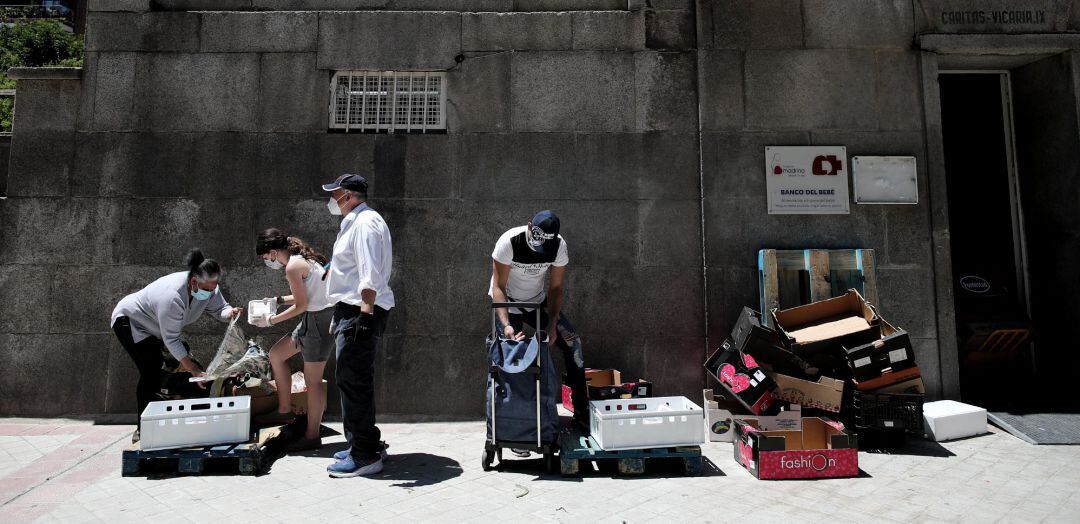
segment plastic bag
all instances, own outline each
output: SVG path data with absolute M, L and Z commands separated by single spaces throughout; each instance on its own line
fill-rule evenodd
M 252 378 L 257 377 L 263 380 L 269 380 L 270 370 L 268 354 L 253 340 L 246 340 L 243 332 L 234 319 L 226 330 L 225 335 L 212 361 L 206 370 L 206 380 L 214 380 L 220 378 L 237 376 L 245 373 Z
M 294 373 L 291 377 L 291 387 L 290 389 L 291 393 L 298 393 L 302 392 L 307 391 L 306 381 L 302 370 Z

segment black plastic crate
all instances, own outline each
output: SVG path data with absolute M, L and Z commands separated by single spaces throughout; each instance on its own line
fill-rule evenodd
M 864 451 L 891 450 L 905 447 L 907 442 L 907 434 L 902 431 L 885 430 L 874 428 L 868 428 L 856 426 L 850 429 L 857 435 L 859 450 Z
M 851 400 L 851 416 L 852 422 L 855 427 L 882 431 L 901 432 L 917 436 L 923 436 L 923 410 L 924 394 L 888 393 L 878 393 L 854 391 Z

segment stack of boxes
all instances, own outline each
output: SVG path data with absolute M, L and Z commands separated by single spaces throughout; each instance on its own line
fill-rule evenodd
M 707 430 L 712 440 L 736 439 L 735 458 L 759 478 L 809 478 L 857 475 L 856 433 L 863 447 L 886 447 L 902 443 L 906 434 L 923 435 L 922 408 L 924 390 L 908 333 L 887 323 L 854 289 L 844 295 L 785 310 L 770 311 L 772 329 L 765 326 L 757 312 L 744 307 L 730 336 L 704 364 L 708 372 L 722 388 L 722 399 L 706 391 Z M 802 415 L 800 427 L 793 427 L 790 419 L 793 411 Z

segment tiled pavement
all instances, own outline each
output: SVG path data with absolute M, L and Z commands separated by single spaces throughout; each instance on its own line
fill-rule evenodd
M 0 422 L 0 522 L 178 522 L 445 521 L 697 521 L 810 522 L 818 521 L 885 522 L 893 521 L 1040 522 L 1080 522 L 1080 446 L 1033 446 L 995 429 L 991 434 L 944 444 L 921 443 L 906 454 L 859 454 L 862 478 L 809 481 L 757 481 L 733 462 L 730 443 L 704 446 L 709 463 L 705 477 L 686 478 L 673 469 L 635 478 L 619 477 L 609 472 L 591 472 L 576 480 L 543 474 L 536 462 L 520 463 L 511 470 L 483 472 L 480 465 L 484 428 L 481 422 L 381 425 L 392 452 L 384 472 L 374 478 L 329 479 L 324 470 L 330 459 L 312 454 L 280 458 L 261 476 L 120 477 L 120 453 L 128 441 L 132 426 L 96 426 L 85 422 L 8 420 Z M 339 435 L 317 454 L 326 456 L 342 447 Z

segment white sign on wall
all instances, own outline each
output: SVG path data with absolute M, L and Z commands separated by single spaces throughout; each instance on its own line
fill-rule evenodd
M 846 148 L 842 146 L 766 146 L 765 151 L 765 167 L 767 183 L 768 214 L 848 214 L 850 210 Z
M 853 156 L 851 160 L 854 195 L 856 204 L 918 204 L 917 167 L 915 157 L 885 156 Z

